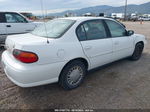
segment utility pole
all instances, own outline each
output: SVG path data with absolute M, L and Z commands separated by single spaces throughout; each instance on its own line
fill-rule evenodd
M 127 19 L 127 0 L 125 0 L 125 7 L 124 18 L 125 22 Z

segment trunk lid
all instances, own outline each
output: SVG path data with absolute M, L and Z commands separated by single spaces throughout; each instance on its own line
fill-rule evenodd
M 6 42 L 5 48 L 10 52 L 14 51 L 12 50 L 14 49 L 18 49 L 23 50 L 23 47 L 28 46 L 30 46 L 43 45 L 41 44 L 46 45 L 47 43 L 47 38 L 37 36 L 27 33 L 29 34 L 25 34 L 13 35 L 7 37 Z M 51 40 L 50 38 L 49 40 Z

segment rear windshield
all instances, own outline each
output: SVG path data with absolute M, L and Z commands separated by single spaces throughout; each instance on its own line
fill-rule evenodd
M 34 36 L 35 35 L 43 37 L 54 38 L 58 38 L 62 36 L 75 22 L 74 20 L 60 19 L 54 19 L 56 20 L 52 20 L 44 24 L 39 27 L 35 28 L 35 30 L 31 32 Z

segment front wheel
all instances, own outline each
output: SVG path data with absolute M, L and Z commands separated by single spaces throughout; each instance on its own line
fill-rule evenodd
M 61 74 L 60 73 L 59 83 L 64 89 L 69 90 L 76 88 L 82 83 L 85 76 L 87 69 L 86 71 L 86 67 L 83 62 L 77 60 L 75 61 L 74 61 L 66 65 L 63 70 Z
M 135 47 L 135 49 L 133 55 L 131 56 L 131 60 L 134 60 L 135 61 L 140 59 L 143 51 L 144 45 L 141 43 L 137 43 Z

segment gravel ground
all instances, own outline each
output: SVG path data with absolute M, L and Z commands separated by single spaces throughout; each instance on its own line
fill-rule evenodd
M 128 29 L 133 29 L 136 33 L 140 33 L 145 35 L 148 39 L 148 44 L 143 54 L 142 58 L 138 61 L 134 62 L 127 59 L 122 60 L 111 64 L 96 70 L 89 72 L 89 73 L 84 82 L 80 87 L 74 90 L 70 91 L 66 91 L 64 90 L 56 84 L 51 84 L 43 86 L 31 88 L 21 88 L 13 84 L 5 75 L 3 71 L 0 66 L 0 109 L 37 109 L 60 108 L 69 108 L 78 109 L 76 108 L 85 109 L 140 109 L 150 109 L 150 43 L 150 22 L 145 22 L 142 25 L 138 22 L 124 22 Z M 2 48 L 1 51 L 2 53 Z

